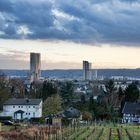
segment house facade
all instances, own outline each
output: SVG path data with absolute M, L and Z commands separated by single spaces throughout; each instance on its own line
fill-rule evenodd
M 0 112 L 0 116 L 13 116 L 11 117 L 15 120 L 19 120 L 26 119 L 35 118 L 42 117 L 42 100 L 40 99 L 10 99 L 4 103 L 3 107 L 3 111 L 1 114 Z
M 134 103 L 126 102 L 122 111 L 123 114 L 122 123 L 140 123 L 140 103 Z

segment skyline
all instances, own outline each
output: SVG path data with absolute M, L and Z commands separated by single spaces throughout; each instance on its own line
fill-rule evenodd
M 139 23 L 140 9 L 140 0 L 111 0 L 107 1 L 103 0 L 86 0 L 88 1 L 80 0 L 79 1 L 71 0 L 67 1 L 63 0 L 34 0 L 34 2 L 30 0 L 1 0 L 0 5 L 0 69 L 29 69 L 29 56 L 30 52 L 41 53 L 42 59 L 42 69 L 82 69 L 82 61 L 85 60 L 92 62 L 93 69 L 104 68 L 139 68 L 140 66 L 139 59 L 140 61 L 140 27 Z
M 105 47 L 100 46 L 92 47 L 94 46 L 80 44 L 76 44 L 71 42 L 65 43 L 65 47 L 61 46 L 64 45 L 64 42 L 48 42 L 42 43 L 42 41 L 34 41 L 28 40 L 24 40 L 23 39 L 21 44 L 19 39 L 18 41 L 7 40 L 7 42 L 0 40 L 0 46 L 3 45 L 8 47 L 6 49 L 1 47 L 0 49 L 1 55 L 0 57 L 1 65 L 0 69 L 29 69 L 30 65 L 30 52 L 36 52 L 41 53 L 41 69 L 82 69 L 82 61 L 85 60 L 89 61 L 92 63 L 92 67 L 93 69 L 104 68 L 139 68 L 139 59 L 140 49 L 136 47 L 137 48 L 127 47 L 121 47 L 121 50 L 120 48 L 116 46 L 112 47 L 108 45 L 104 46 Z M 10 46 L 14 46 L 17 45 L 16 50 L 16 52 L 12 47 Z M 118 66 L 118 61 L 122 62 Z M 19 43 L 22 48 L 18 47 Z M 115 60 L 111 61 L 110 60 L 114 58 L 114 59 Z M 2 64 L 6 66 L 4 68 Z M 71 50 L 75 50 L 76 51 L 71 51 Z M 128 67 L 125 66 L 128 65 Z M 37 47 L 40 46 L 39 48 Z M 89 51 L 90 48 L 90 53 Z M 127 54 L 126 52 L 127 49 Z M 134 57 L 129 57 L 132 56 Z

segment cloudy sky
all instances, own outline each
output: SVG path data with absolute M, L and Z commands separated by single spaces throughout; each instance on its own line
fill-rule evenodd
M 0 0 L 0 68 L 17 69 L 29 69 L 29 52 L 40 52 L 42 59 L 42 69 L 71 69 L 82 68 L 81 64 L 84 59 L 92 62 L 93 68 L 136 68 L 140 67 L 140 0 Z

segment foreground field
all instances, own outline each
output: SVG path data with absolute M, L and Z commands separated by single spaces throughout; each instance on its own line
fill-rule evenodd
M 132 125 L 116 124 L 111 124 L 101 123 L 99 124 L 94 124 L 86 126 L 79 126 L 65 127 L 47 126 L 33 126 L 29 128 L 24 128 L 15 130 L 14 131 L 12 127 L 8 128 L 4 127 L 5 131 L 0 132 L 0 140 L 140 140 L 140 126 L 136 125 Z

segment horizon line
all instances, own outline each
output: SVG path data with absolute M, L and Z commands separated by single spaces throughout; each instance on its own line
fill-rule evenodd
M 90 70 L 103 70 L 108 69 L 115 70 L 119 70 L 117 69 L 122 70 L 126 69 L 129 70 L 137 70 L 138 69 L 139 71 L 140 68 L 96 68 L 94 69 L 94 68 Z M 41 71 L 54 70 L 82 70 L 84 69 L 80 69 L 76 68 L 78 69 L 41 69 Z M 9 69 L 5 68 L 0 68 L 0 72 L 2 70 L 21 70 L 30 71 L 30 69 L 11 69 L 13 68 Z

